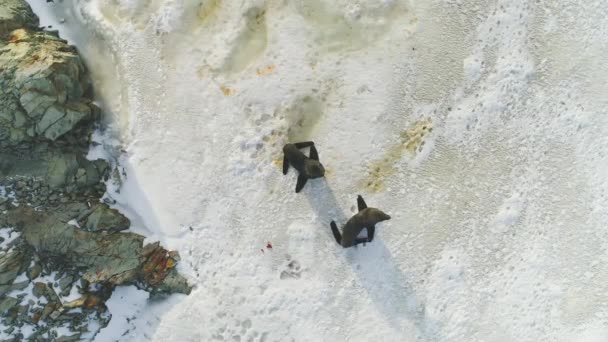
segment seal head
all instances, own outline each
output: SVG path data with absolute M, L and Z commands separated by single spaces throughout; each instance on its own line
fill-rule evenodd
M 305 167 L 305 173 L 307 174 L 308 178 L 314 179 L 315 178 L 320 178 L 324 176 L 325 172 L 325 170 L 323 166 L 319 161 L 310 159 L 311 160 L 307 160 Z

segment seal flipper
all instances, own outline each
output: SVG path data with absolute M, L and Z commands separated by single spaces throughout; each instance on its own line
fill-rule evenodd
M 369 242 L 367 238 L 356 238 L 354 243 L 353 246 L 355 246 L 362 243 L 364 244 L 368 242 Z
M 312 145 L 310 149 L 310 156 L 309 158 L 314 160 L 319 161 L 318 151 L 316 149 L 314 145 Z
M 360 211 L 366 208 L 367 208 L 367 206 L 364 200 L 361 195 L 358 195 L 357 202 L 358 206 L 358 210 Z
M 299 174 L 297 182 L 295 192 L 298 193 L 300 192 L 306 183 L 308 179 L 304 174 Z
M 310 141 L 306 141 L 308 142 L 304 142 L 294 143 L 294 144 L 296 148 L 300 149 L 305 147 L 314 146 L 314 142 Z
M 367 241 L 370 242 L 374 239 L 375 227 L 373 224 L 371 227 L 366 227 L 368 235 L 367 237 Z
M 335 222 L 333 221 L 331 221 L 330 226 L 335 239 L 337 243 L 341 245 L 341 242 L 342 238 L 340 233 Z
M 286 155 L 284 155 L 283 162 L 283 174 L 286 175 L 288 171 L 289 167 L 289 163 Z

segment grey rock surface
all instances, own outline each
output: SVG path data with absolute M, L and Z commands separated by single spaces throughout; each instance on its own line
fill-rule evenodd
M 11 309 L 16 306 L 19 302 L 18 298 L 10 297 L 6 296 L 3 300 L 0 301 L 0 315 L 4 315 Z
M 158 243 L 144 245 L 144 236 L 124 231 L 130 227 L 129 219 L 100 200 L 106 191 L 105 181 L 111 174 L 120 175 L 104 160 L 89 160 L 85 157 L 91 144 L 91 134 L 100 116 L 100 109 L 92 102 L 90 81 L 87 70 L 76 49 L 53 33 L 40 30 L 38 19 L 24 0 L 0 0 L 0 188 L 0 228 L 9 227 L 21 234 L 0 249 L 0 325 L 11 340 L 56 341 L 77 341 L 91 328 L 90 321 L 98 329 L 107 325 L 110 319 L 105 303 L 116 285 L 134 284 L 153 293 L 190 293 L 191 287 L 175 268 L 180 255 L 166 250 Z M 55 328 L 67 326 L 71 333 L 60 336 Z M 80 298 L 65 300 L 76 292 Z
M 106 203 L 100 203 L 78 216 L 78 221 L 82 229 L 89 231 L 101 231 L 103 230 L 116 232 L 128 229 L 130 226 L 130 220 L 115 209 L 110 208 Z
M 29 259 L 26 253 L 25 253 L 19 249 L 13 249 L 10 251 L 1 255 L 0 256 L 0 296 L 1 296 L 11 289 L 11 286 L 18 275 L 24 271 L 28 265 Z
M 28 207 L 19 207 L 9 212 L 9 223 L 23 233 L 24 238 L 28 245 L 32 247 L 38 255 L 43 257 L 77 269 L 83 272 L 82 277 L 90 283 L 108 283 L 115 285 L 140 281 L 146 286 L 153 288 L 163 283 L 162 288 L 168 292 L 180 292 L 189 293 L 189 288 L 184 278 L 176 273 L 171 273 L 171 278 L 164 282 L 167 275 L 177 261 L 173 254 L 163 248 L 157 242 L 144 246 L 144 236 L 132 233 L 113 233 L 103 234 L 85 231 L 62 220 L 52 213 L 45 213 L 36 211 Z
M 17 146 L 24 143 L 42 141 L 54 141 L 81 125 L 85 125 L 95 120 L 99 112 L 98 108 L 92 104 L 90 99 L 84 96 L 91 86 L 85 67 L 75 49 L 67 44 L 67 42 L 47 32 L 22 28 L 11 31 L 4 45 L 0 45 L 0 86 L 4 89 L 0 96 L 0 134 L 0 146 Z
M 0 0 L 0 36 L 3 36 L 12 31 L 19 28 L 34 28 L 38 27 L 39 23 L 38 17 L 33 12 L 31 8 L 27 2 L 19 0 Z

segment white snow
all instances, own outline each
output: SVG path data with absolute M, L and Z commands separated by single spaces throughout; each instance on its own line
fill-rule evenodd
M 16 196 L 15 192 L 11 189 L 7 189 L 7 187 L 2 185 L 0 185 L 0 200 L 4 203 L 6 203 L 10 199 L 13 206 L 18 206 L 19 204 L 16 198 Z
M 142 315 L 144 309 L 149 295 L 146 291 L 140 290 L 133 286 L 119 286 L 114 291 L 111 298 L 105 303 L 112 314 L 112 319 L 107 327 L 101 329 L 95 339 L 99 341 L 114 341 L 118 340 L 125 335 L 129 335 L 130 330 L 135 328 L 128 323 L 137 317 Z
M 598 0 L 547 2 L 528 0 L 466 1 L 453 0 L 383 1 L 312 0 L 264 1 L 81 0 L 52 5 L 55 12 L 72 14 L 63 27 L 70 32 L 91 69 L 101 103 L 113 119 L 126 152 L 117 163 L 126 170 L 122 188 L 110 188 L 109 193 L 136 223 L 134 229 L 181 253 L 180 269 L 197 285 L 191 296 L 172 296 L 161 310 L 149 310 L 142 294 L 131 288 L 124 306 L 114 306 L 113 316 L 137 315 L 125 340 L 184 341 L 237 340 L 270 341 L 604 341 L 608 335 L 608 115 L 608 66 L 601 61 L 608 52 L 608 6 Z M 343 224 L 355 211 L 357 193 L 393 217 L 378 227 L 373 244 L 344 250 L 334 242 L 328 225 L 332 218 Z M 280 166 L 285 141 L 314 140 L 327 171 L 326 179 L 309 181 L 301 194 L 294 194 L 295 171 L 283 177 Z M 432 127 L 412 156 L 402 138 L 422 120 L 430 120 Z M 106 331 L 114 338 L 125 329 L 122 318 Z
M 69 221 L 68 220 L 67 224 L 74 226 L 78 228 L 80 228 L 80 225 L 79 225 L 77 220 L 75 219 L 73 219 Z
M 12 242 L 22 234 L 18 232 L 17 232 L 11 227 L 3 227 L 5 228 L 0 228 L 0 238 L 4 239 L 0 243 L 0 254 L 4 253 Z

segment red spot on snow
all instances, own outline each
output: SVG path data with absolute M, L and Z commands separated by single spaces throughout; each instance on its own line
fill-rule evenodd
M 266 248 L 271 249 L 273 248 L 271 243 L 269 242 L 268 241 Z

